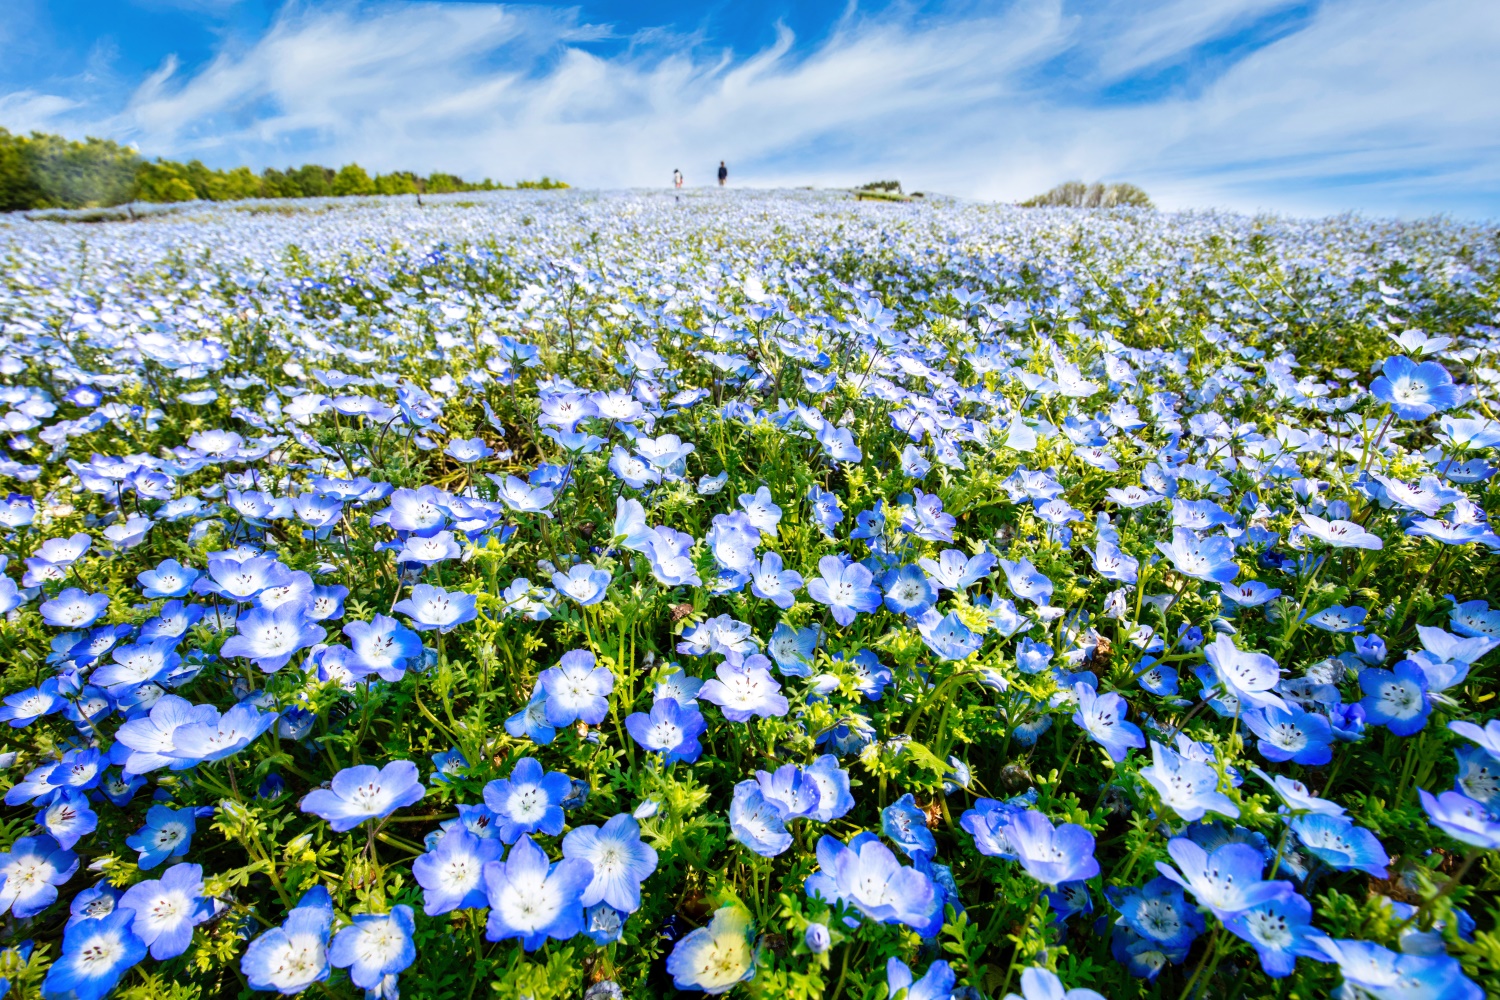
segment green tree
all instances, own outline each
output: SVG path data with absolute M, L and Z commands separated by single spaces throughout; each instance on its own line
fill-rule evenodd
M 376 193 L 383 195 L 417 194 L 419 190 L 416 178 L 410 172 L 396 172 L 388 174 L 379 175 L 375 180 L 375 187 Z
M 288 172 L 295 175 L 299 189 L 304 197 L 325 197 L 333 194 L 333 182 L 336 174 L 329 168 L 313 164 L 306 164 L 297 170 Z
M 187 178 L 182 165 L 159 159 L 155 162 L 142 164 L 137 173 L 137 182 L 140 198 L 145 201 L 159 203 L 190 201 L 198 198 L 198 194 Z
M 45 194 L 37 183 L 32 170 L 26 139 L 0 128 L 0 211 L 23 210 L 41 206 L 45 198 Z
M 336 196 L 369 195 L 377 193 L 373 182 L 365 170 L 355 162 L 342 167 L 334 178 L 331 187 L 331 193 Z
M 1022 207 L 1112 208 L 1118 207 L 1154 208 L 1153 204 L 1144 190 L 1135 185 L 1127 183 L 1104 184 L 1099 182 L 1089 185 L 1079 181 L 1070 181 L 1059 185 L 1045 193 L 1020 202 Z

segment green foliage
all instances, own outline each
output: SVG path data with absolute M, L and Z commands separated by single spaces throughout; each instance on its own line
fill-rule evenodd
M 59 136 L 35 133 L 28 137 L 14 135 L 0 127 L 0 211 L 58 208 L 110 207 L 137 200 L 154 203 L 371 195 L 411 195 L 500 190 L 506 187 L 488 179 L 475 183 L 449 173 L 436 172 L 425 178 L 409 171 L 396 171 L 371 177 L 359 164 L 349 164 L 336 171 L 313 163 L 284 170 L 269 167 L 258 176 L 245 166 L 223 169 L 210 168 L 197 159 L 182 163 L 160 158 L 146 162 L 134 150 L 106 140 L 71 141 Z M 520 189 L 553 190 L 569 188 L 568 183 L 545 176 L 538 180 L 516 182 Z
M 17 136 L 0 127 L 0 210 L 40 208 L 77 208 L 115 205 L 131 200 L 136 192 L 136 174 L 141 162 L 135 151 L 111 141 L 92 138 L 79 142 L 35 132 L 28 137 Z
M 1035 196 L 1020 203 L 1022 207 L 1129 208 L 1154 208 L 1153 204 L 1145 191 L 1135 185 L 1127 183 L 1114 183 L 1106 185 L 1100 182 L 1089 185 L 1079 181 L 1070 181 L 1059 185 L 1043 194 Z

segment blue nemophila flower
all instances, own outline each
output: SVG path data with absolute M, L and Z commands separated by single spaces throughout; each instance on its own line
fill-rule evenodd
M 1004 1000 L 1105 1000 L 1100 994 L 1093 990 L 1082 987 L 1067 989 L 1056 974 L 1044 967 L 1036 966 L 1025 969 L 1020 976 L 1022 995 L 1008 994 Z
M 608 712 L 608 697 L 614 686 L 614 676 L 607 667 L 597 666 L 594 654 L 586 650 L 573 650 L 563 655 L 557 665 L 541 672 L 538 681 L 539 687 L 546 694 L 545 711 L 548 724 L 554 727 L 568 725 L 578 720 L 590 725 L 600 724 Z
M 1227 843 L 1210 853 L 1187 837 L 1174 837 L 1168 843 L 1168 852 L 1179 868 L 1157 861 L 1158 871 L 1193 894 L 1198 904 L 1208 909 L 1222 921 L 1252 907 L 1293 893 L 1293 885 L 1284 881 L 1262 881 L 1266 858 L 1260 850 L 1245 843 Z
M 974 837 L 975 847 L 981 854 L 1015 860 L 1016 852 L 1006 834 L 1006 823 L 1034 803 L 1035 795 L 1003 801 L 983 797 L 976 799 L 973 808 L 965 811 L 960 818 L 960 826 Z
M 1297 957 L 1305 955 L 1322 960 L 1323 956 L 1308 939 L 1320 934 L 1311 924 L 1312 908 L 1308 901 L 1294 893 L 1265 901 L 1237 912 L 1224 921 L 1224 927 L 1253 946 L 1258 956 L 1262 970 L 1271 978 L 1283 978 L 1293 973 Z
M 731 652 L 716 669 L 716 678 L 705 682 L 699 692 L 698 697 L 718 706 L 726 719 L 732 722 L 747 722 L 753 717 L 784 716 L 790 705 L 781 691 L 780 685 L 769 673 L 770 660 L 758 654 L 746 657 Z
M 768 486 L 761 485 L 755 494 L 739 494 L 738 501 L 750 523 L 760 532 L 772 536 L 776 535 L 782 511 L 774 502 Z
M 120 764 L 125 775 L 142 775 L 167 765 L 178 771 L 192 766 L 196 761 L 178 751 L 175 736 L 178 729 L 194 723 L 212 724 L 218 719 L 218 712 L 210 705 L 195 706 L 177 695 L 161 695 L 151 707 L 148 714 L 127 720 L 116 732 L 116 741 L 111 750 L 111 761 Z
M 926 812 L 916 806 L 912 793 L 908 793 L 881 811 L 881 828 L 883 833 L 909 857 L 915 858 L 922 854 L 931 859 L 936 853 L 936 841 L 928 829 Z
M 601 602 L 606 595 L 611 579 L 610 573 L 587 563 L 581 563 L 569 569 L 567 573 L 554 573 L 552 577 L 553 586 L 563 595 L 583 606 L 590 606 Z
M 42 984 L 42 993 L 48 997 L 72 997 L 78 1000 L 100 1000 L 114 989 L 124 973 L 144 959 L 147 952 L 146 946 L 130 928 L 135 914 L 128 910 L 117 910 L 98 919 L 80 921 L 64 929 L 61 955 L 49 968 Z
M 749 571 L 751 582 L 751 591 L 756 597 L 771 601 L 783 609 L 790 608 L 795 600 L 795 592 L 803 586 L 803 577 L 796 571 L 785 569 L 780 555 L 774 552 L 766 552 L 759 564 L 753 564 Z
M 878 610 L 882 601 L 881 591 L 875 586 L 871 571 L 859 563 L 847 563 L 837 555 L 826 555 L 819 560 L 818 568 L 821 575 L 808 581 L 806 587 L 808 594 L 813 600 L 828 606 L 835 620 L 842 626 L 849 626 L 859 614 Z
M 760 770 L 755 771 L 755 779 L 764 799 L 775 807 L 783 821 L 812 816 L 820 806 L 821 786 L 800 767 L 794 764 L 786 764 L 771 772 Z
M 908 443 L 901 452 L 900 461 L 902 471 L 908 476 L 919 481 L 923 480 L 932 467 L 932 463 L 912 444 Z
M 61 848 L 50 835 L 18 838 L 5 853 L 0 853 L 0 915 L 8 911 L 18 918 L 30 917 L 44 910 L 56 900 L 58 893 L 57 887 L 66 883 L 78 869 L 79 859 L 72 851 Z
M 647 751 L 662 753 L 665 764 L 681 761 L 691 764 L 697 760 L 703 750 L 697 738 L 706 732 L 706 723 L 701 713 L 695 707 L 682 705 L 673 697 L 657 697 L 649 713 L 631 713 L 625 720 L 626 729 L 637 744 Z
M 60 760 L 50 770 L 46 778 L 48 784 L 55 787 L 75 789 L 85 791 L 95 788 L 102 779 L 105 761 L 98 750 L 83 748 L 75 748 L 64 753 Z
M 986 551 L 968 558 L 959 550 L 949 549 L 942 552 L 937 561 L 923 556 L 918 562 L 922 569 L 935 586 L 957 593 L 964 591 L 989 575 L 998 561 L 994 555 Z
M 519 513 L 539 514 L 548 518 L 553 517 L 550 508 L 554 500 L 555 492 L 553 488 L 546 486 L 531 486 L 525 481 L 513 475 L 500 476 L 493 474 L 486 474 L 497 486 L 497 498 L 510 510 Z
M 782 809 L 779 804 L 766 798 L 760 784 L 754 780 L 744 780 L 735 785 L 729 812 L 731 837 L 755 853 L 765 857 L 773 857 L 782 853 L 792 845 L 792 836 L 786 829 Z
M 1050 666 L 1054 653 L 1051 646 L 1043 642 L 1038 642 L 1024 636 L 1015 648 L 1016 664 L 1021 673 L 1030 675 L 1040 673 Z
M 241 960 L 241 969 L 252 989 L 277 992 L 287 995 L 294 995 L 327 978 L 330 970 L 327 949 L 334 916 L 331 898 L 326 888 L 319 885 L 308 890 L 288 913 L 282 925 L 266 931 L 252 941 Z
M 1283 775 L 1270 775 L 1256 766 L 1250 770 L 1271 785 L 1284 804 L 1279 810 L 1283 815 L 1305 813 L 1321 813 L 1334 816 L 1344 815 L 1344 807 L 1332 801 L 1315 796 L 1300 782 Z
M 461 826 L 443 832 L 435 845 L 414 860 L 412 866 L 414 877 L 423 890 L 425 914 L 435 916 L 457 909 L 480 909 L 487 905 L 483 884 L 483 868 L 488 862 L 498 860 L 504 850 L 499 838 L 481 838 Z
M 938 596 L 927 575 L 915 565 L 904 565 L 885 574 L 881 581 L 881 585 L 885 591 L 884 604 L 892 612 L 918 618 L 932 606 Z
M 808 815 L 813 820 L 826 823 L 842 817 L 852 809 L 854 804 L 849 773 L 840 767 L 838 758 L 831 754 L 824 754 L 802 769 L 802 775 L 818 788 L 818 800 L 816 808 Z
M 920 539 L 935 542 L 952 542 L 956 518 L 944 511 L 942 500 L 935 494 L 926 494 L 919 488 L 914 490 L 914 498 L 911 505 L 902 509 L 901 529 Z
M 1309 813 L 1290 817 L 1287 822 L 1302 844 L 1313 854 L 1332 868 L 1343 871 L 1362 870 L 1378 878 L 1387 878 L 1389 858 L 1379 840 L 1369 831 L 1354 824 L 1347 816 L 1322 813 Z
M 67 588 L 52 599 L 42 603 L 39 609 L 46 624 L 55 627 L 71 629 L 87 628 L 100 618 L 109 606 L 108 594 L 89 594 L 77 588 Z
M 1362 631 L 1364 621 L 1369 611 L 1361 606 L 1349 607 L 1333 605 L 1305 618 L 1307 625 L 1335 633 L 1350 633 Z
M 190 848 L 192 838 L 196 831 L 196 811 L 190 807 L 175 809 L 162 804 L 154 804 L 148 810 L 144 826 L 134 834 L 125 838 L 125 845 L 139 852 L 137 866 L 142 870 L 150 870 L 169 858 L 184 856 Z
M 1039 606 L 1047 606 L 1054 591 L 1053 582 L 1044 575 L 1025 557 L 1015 562 L 1003 559 L 999 563 L 1006 577 L 1008 587 L 1018 599 L 1028 600 Z
M 400 612 L 409 618 L 413 627 L 419 631 L 435 630 L 445 634 L 458 626 L 474 620 L 477 616 L 476 599 L 474 595 L 458 591 L 447 591 L 442 588 L 425 584 L 417 584 L 412 587 L 410 596 L 394 605 L 393 610 Z
M 1399 418 L 1407 420 L 1422 420 L 1439 411 L 1449 409 L 1459 402 L 1459 392 L 1447 370 L 1437 361 L 1416 363 L 1403 355 L 1395 355 L 1386 359 L 1382 366 L 1382 375 L 1373 380 L 1369 392 L 1378 400 L 1390 406 L 1393 413 Z
M 62 788 L 38 813 L 36 822 L 55 838 L 62 849 L 70 849 L 84 836 L 95 831 L 99 818 L 90 806 L 86 793 L 74 788 Z
M 1200 538 L 1187 528 L 1174 527 L 1171 543 L 1157 541 L 1156 546 L 1171 562 L 1174 569 L 1190 578 L 1217 583 L 1231 583 L 1240 572 L 1234 561 L 1234 546 L 1232 541 L 1223 535 Z
M 1013 814 L 1004 820 L 1003 830 L 1021 865 L 1032 878 L 1053 888 L 1062 883 L 1091 878 L 1099 873 L 1099 865 L 1094 856 L 1094 836 L 1080 825 L 1069 823 L 1056 826 L 1042 813 L 1034 809 L 1028 809 Z
M 565 941 L 584 930 L 582 894 L 593 879 L 592 865 L 581 858 L 566 858 L 555 863 L 550 862 L 545 852 L 524 834 L 511 849 L 506 861 L 489 861 L 484 868 L 485 893 L 490 907 L 486 931 L 488 940 L 497 941 L 520 938 L 524 950 L 531 951 L 541 946 L 550 937 Z
M 1145 748 L 1146 742 L 1140 728 L 1125 720 L 1127 705 L 1124 698 L 1117 693 L 1099 695 L 1088 684 L 1081 683 L 1073 685 L 1073 693 L 1079 708 L 1072 717 L 1072 721 L 1084 729 L 1091 739 L 1103 746 L 1115 762 L 1123 761 L 1130 748 Z
M 1401 660 L 1389 671 L 1370 667 L 1360 672 L 1359 682 L 1364 695 L 1360 703 L 1370 724 L 1384 726 L 1397 736 L 1409 736 L 1424 728 L 1432 707 L 1426 675 L 1418 664 L 1411 660 Z
M 1238 607 L 1256 607 L 1274 600 L 1281 595 L 1281 590 L 1268 587 L 1260 581 L 1250 580 L 1238 584 L 1226 583 L 1221 589 L 1221 593 L 1225 600 Z
M 192 720 L 173 729 L 171 734 L 172 756 L 187 763 L 183 766 L 205 761 L 217 761 L 238 753 L 266 731 L 278 719 L 275 712 L 261 713 L 250 702 L 240 702 L 221 715 L 211 706 L 199 706 Z
M 832 945 L 832 938 L 828 927 L 824 924 L 810 921 L 804 933 L 804 942 L 809 950 L 814 954 L 825 954 Z
M 642 458 L 632 453 L 627 449 L 617 444 L 613 448 L 607 466 L 612 473 L 628 486 L 637 490 L 645 489 L 648 484 L 660 483 L 662 474 Z
M 788 676 L 804 677 L 811 676 L 813 656 L 820 638 L 816 624 L 795 630 L 784 622 L 778 622 L 767 645 L 767 651 L 781 672 Z
M 602 903 L 625 914 L 633 913 L 641 907 L 640 885 L 656 870 L 658 859 L 655 849 L 641 841 L 639 824 L 629 813 L 620 813 L 610 818 L 603 826 L 587 825 L 576 827 L 565 835 L 562 846 L 564 858 L 580 858 L 592 866 L 592 879 L 583 891 L 581 902 L 586 908 Z
M 1273 691 L 1281 676 L 1279 665 L 1270 657 L 1263 654 L 1239 650 L 1229 636 L 1220 635 L 1202 649 L 1212 671 L 1213 687 L 1234 699 L 1244 708 L 1286 708 L 1285 701 Z M 1206 686 L 1203 696 L 1209 698 L 1210 692 Z
M 301 812 L 314 814 L 327 821 L 335 832 L 348 832 L 367 820 L 387 818 L 398 809 L 419 801 L 425 793 L 416 764 L 406 760 L 395 760 L 378 769 L 372 765 L 357 765 L 338 771 L 327 789 L 316 789 L 305 796 L 298 805 Z
M 192 940 L 194 927 L 214 915 L 214 902 L 204 897 L 203 869 L 197 864 L 177 864 L 166 870 L 159 880 L 147 880 L 129 887 L 118 902 L 119 909 L 134 913 L 132 929 L 136 936 L 149 947 L 151 956 L 159 961 L 175 957 L 186 951 Z
M 704 681 L 686 674 L 678 667 L 673 666 L 660 675 L 653 690 L 653 696 L 657 699 L 673 699 L 684 707 L 697 707 L 696 700 Z
M 218 596 L 235 603 L 249 603 L 264 590 L 287 585 L 290 581 L 290 571 L 273 557 L 230 553 L 215 553 L 208 556 L 208 573 L 194 582 L 193 589 L 195 593 Z
M 883 923 L 903 923 L 924 937 L 932 937 L 939 931 L 943 922 L 942 896 L 931 878 L 914 867 L 902 866 L 896 856 L 873 833 L 863 832 L 851 839 L 847 846 L 832 836 L 825 835 L 819 839 L 816 852 L 820 870 L 807 878 L 803 887 L 809 896 L 832 904 L 843 901 L 857 909 L 868 918 Z
M 1307 533 L 1336 548 L 1356 548 L 1368 550 L 1380 550 L 1384 547 L 1382 539 L 1355 522 L 1341 519 L 1326 520 L 1303 510 L 1301 516 Z
M 138 574 L 137 579 L 142 588 L 142 595 L 147 598 L 180 598 L 185 596 L 191 591 L 193 583 L 201 576 L 201 571 L 183 566 L 175 559 L 165 559 L 154 568 Z
M 563 802 L 571 792 L 571 779 L 561 771 L 545 772 L 541 764 L 533 758 L 525 757 L 516 763 L 508 779 L 496 779 L 485 785 L 484 796 L 486 805 L 496 817 L 496 835 L 505 844 L 515 843 L 522 835 L 538 832 L 550 836 L 561 834 L 564 823 Z
M 936 609 L 929 609 L 916 623 L 924 643 L 939 659 L 949 661 L 963 660 L 978 650 L 983 644 L 983 636 L 973 633 L 954 610 L 945 615 L 940 615 Z
M 1500 763 L 1500 719 L 1492 719 L 1482 729 L 1474 723 L 1462 720 L 1449 722 L 1448 728 L 1459 735 L 1474 742 L 1493 760 Z
M 185 604 L 177 599 L 165 603 L 160 609 L 156 618 L 150 619 L 141 626 L 139 638 L 143 641 L 165 638 L 176 639 L 182 638 L 192 626 L 202 620 L 207 610 L 202 604 Z
M 1239 809 L 1230 798 L 1218 790 L 1219 777 L 1217 771 L 1206 763 L 1190 759 L 1153 740 L 1150 743 L 1153 760 L 1152 765 L 1141 769 L 1140 774 L 1159 794 L 1163 803 L 1184 820 L 1197 820 L 1210 811 L 1232 818 L 1239 817 Z
M 114 912 L 122 894 L 104 879 L 93 886 L 78 893 L 70 904 L 68 926 L 82 921 L 99 919 Z
M 455 538 L 453 532 L 444 530 L 430 536 L 413 535 L 407 538 L 396 556 L 396 562 L 403 564 L 411 564 L 429 567 L 441 562 L 462 557 L 462 551 Z
M 421 639 L 417 632 L 403 626 L 393 618 L 377 613 L 370 622 L 359 621 L 349 622 L 342 627 L 342 634 L 349 639 L 353 657 L 345 662 L 357 678 L 375 674 L 392 683 L 401 679 L 410 660 L 421 657 L 423 648 Z
M 754 948 L 752 943 L 753 925 L 748 911 L 741 906 L 733 905 L 717 909 L 708 925 L 693 930 L 676 943 L 666 962 L 666 969 L 673 979 L 673 985 L 680 990 L 698 990 L 713 995 L 725 993 L 739 983 L 753 979 L 756 969 Z
M 414 915 L 410 906 L 396 904 L 386 913 L 358 913 L 351 916 L 352 924 L 343 928 L 334 937 L 327 953 L 329 964 L 336 968 L 347 968 L 353 985 L 386 997 L 394 997 L 395 978 L 415 961 L 416 951 L 413 941 Z
M 1158 875 L 1136 890 L 1106 890 L 1120 914 L 1119 923 L 1160 950 L 1164 958 L 1173 963 L 1180 963 L 1185 959 L 1192 943 L 1204 932 L 1205 922 L 1197 909 L 1186 901 L 1182 887 L 1171 879 Z
M 1304 711 L 1293 704 L 1287 708 L 1245 709 L 1241 717 L 1245 725 L 1259 738 L 1257 746 L 1262 756 L 1271 761 L 1289 761 L 1304 765 L 1319 765 L 1328 763 L 1331 759 L 1332 728 L 1325 716 Z
M 704 539 L 711 550 L 718 566 L 736 578 L 743 578 L 752 570 L 756 561 L 756 549 L 761 541 L 761 533 L 742 511 L 727 515 L 715 515 L 711 526 Z
M 812 520 L 826 538 L 833 539 L 836 526 L 845 519 L 836 493 L 824 490 L 815 483 L 809 487 L 808 498 L 812 512 Z
M 899 991 L 905 991 L 905 1000 L 949 1000 L 953 993 L 956 975 L 946 961 L 940 959 L 932 962 L 927 971 L 920 979 L 914 979 L 913 971 L 896 957 L 890 957 L 886 968 L 888 997 L 896 999 Z
M 653 576 L 661 583 L 668 587 L 689 586 L 701 586 L 702 582 L 692 558 L 693 536 L 665 526 L 657 526 L 647 534 L 644 552 L 650 564 Z
M 542 746 L 550 745 L 556 737 L 556 728 L 548 722 L 546 707 L 547 701 L 545 691 L 539 681 L 534 687 L 533 692 L 527 704 L 518 712 L 507 718 L 504 725 L 508 734 L 518 739 L 524 737 Z
M 1423 789 L 1418 789 L 1421 805 L 1434 825 L 1456 840 L 1480 848 L 1493 850 L 1500 849 L 1500 820 L 1485 802 L 1481 802 L 1458 791 L 1447 791 L 1435 796 Z
M 1446 955 L 1399 954 L 1372 942 L 1353 940 L 1336 940 L 1320 935 L 1310 939 L 1311 944 L 1322 953 L 1322 959 L 1337 964 L 1344 981 L 1340 992 L 1346 994 L 1361 993 L 1378 996 L 1425 998 L 1442 998 L 1446 1000 L 1483 1000 L 1486 991 L 1466 977 L 1458 960 Z
M 265 673 L 273 673 L 286 665 L 297 651 L 312 646 L 326 638 L 327 629 L 307 620 L 302 603 L 292 603 L 269 610 L 257 607 L 240 616 L 236 623 L 237 633 L 226 642 L 219 652 L 224 657 L 243 657 L 250 660 Z
M 141 684 L 162 682 L 182 661 L 182 657 L 174 651 L 179 640 L 173 637 L 162 637 L 138 643 L 119 647 L 112 652 L 112 662 L 97 667 L 90 678 L 91 682 L 106 689 L 112 698 L 120 699 Z

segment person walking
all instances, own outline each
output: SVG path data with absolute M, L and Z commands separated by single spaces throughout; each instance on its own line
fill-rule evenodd
M 727 166 L 725 165 L 725 161 L 721 161 L 717 173 L 719 187 L 725 186 L 728 174 Z
M 674 169 L 673 176 L 673 180 L 674 188 L 679 190 L 683 187 L 684 181 L 684 177 L 680 170 L 681 169 Z

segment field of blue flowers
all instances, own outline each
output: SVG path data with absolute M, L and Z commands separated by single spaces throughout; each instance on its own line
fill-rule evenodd
M 1239 998 L 1470 1000 L 1500 996 L 1500 586 L 1496 470 L 1500 423 L 1500 237 L 1492 227 L 848 201 L 820 192 L 666 195 L 566 193 L 179 207 L 124 224 L 0 219 L 1 476 L 0 729 L 0 995 L 192 1000 L 272 994 L 335 998 L 649 998 L 701 992 L 789 1000 Z

